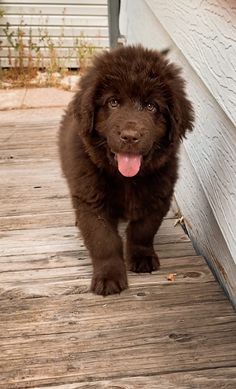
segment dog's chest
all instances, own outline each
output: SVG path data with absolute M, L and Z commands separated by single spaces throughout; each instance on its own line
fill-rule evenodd
M 140 188 L 135 181 L 127 180 L 127 182 L 115 182 L 110 186 L 108 200 L 110 213 L 116 217 L 130 220 L 134 220 L 142 218 L 147 211 L 148 207 L 148 200 L 150 204 L 150 197 L 148 196 L 148 192 L 144 187 Z M 146 207 L 144 206 L 147 201 Z

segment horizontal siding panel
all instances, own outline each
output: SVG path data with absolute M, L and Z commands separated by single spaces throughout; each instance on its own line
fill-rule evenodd
M 70 54 L 73 58 L 75 56 L 76 50 L 77 49 L 72 50 L 72 48 L 55 47 L 56 52 L 60 60 L 60 56 L 62 59 L 66 57 L 67 59 Z M 9 50 L 11 51 L 12 57 L 13 59 L 14 57 L 14 51 L 11 49 L 7 48 L 3 48 L 1 52 L 1 58 L 8 57 Z M 44 57 L 48 57 L 49 50 L 46 48 L 42 48 L 40 51 L 40 52 L 43 56 Z M 93 45 L 92 49 L 101 49 L 104 47 L 94 46 Z M 28 54 L 28 50 L 27 49 L 24 51 L 26 59 L 28 57 L 27 52 Z
M 26 37 L 30 35 L 30 30 L 33 37 L 40 37 L 45 29 L 46 28 L 48 35 L 54 37 L 60 37 L 63 35 L 65 38 L 70 37 L 78 37 L 82 36 L 86 39 L 92 37 L 103 37 L 108 38 L 109 34 L 108 27 L 98 27 L 88 26 L 84 27 L 72 26 L 74 27 L 68 26 L 24 26 L 24 33 Z M 9 33 L 16 32 L 16 26 L 9 26 Z M 4 31 L 0 31 L 1 41 L 5 36 L 3 32 Z
M 11 5 L 18 4 L 39 4 L 37 5 L 44 4 L 50 5 L 53 4 L 59 4 L 59 5 L 63 4 L 65 5 L 65 0 L 57 0 L 53 1 L 41 0 L 23 0 L 25 1 L 19 0 L 10 1 L 8 0 L 1 0 L 1 4 L 7 4 Z M 98 4 L 105 5 L 107 4 L 107 0 L 69 0 L 66 4 L 67 5 L 75 4 L 76 5 L 88 5 L 92 4 L 96 5 Z
M 208 0 L 204 1 L 200 0 L 193 1 L 185 0 L 145 0 L 158 19 L 176 44 L 184 54 L 197 73 L 202 79 L 218 102 L 227 114 L 234 124 L 236 124 L 236 80 L 235 76 L 236 40 L 236 12 L 235 1 L 225 0 L 214 2 Z
M 79 58 L 71 57 L 69 56 L 68 51 L 68 49 L 66 53 L 65 51 L 65 57 L 61 57 L 59 60 L 59 64 L 61 68 L 77 68 L 80 66 L 80 62 Z M 47 56 L 46 55 L 43 59 L 43 64 L 41 61 L 39 66 L 43 68 L 50 67 L 51 63 L 51 59 Z M 1 57 L 0 60 L 0 65 L 4 68 L 10 67 L 9 66 L 9 61 L 7 57 Z M 23 63 L 26 68 L 28 65 L 28 60 L 24 60 Z M 101 51 L 101 48 L 96 48 L 97 51 Z M 13 64 L 15 59 L 16 58 L 12 58 Z
M 79 27 L 88 26 L 108 26 L 108 21 L 107 17 L 101 16 L 91 16 L 87 17 L 79 16 L 73 16 L 63 17 L 63 15 L 54 16 L 50 15 L 46 17 L 38 15 L 33 15 L 31 16 L 27 15 L 23 17 L 16 15 L 7 15 L 7 21 L 13 26 L 19 26 L 22 22 L 29 25 L 36 26 L 48 26 L 81 26 Z
M 103 5 L 97 6 L 92 4 L 85 6 L 87 5 L 61 5 L 55 4 L 42 6 L 42 4 L 28 5 L 23 4 L 19 5 L 13 4 L 8 6 L 1 6 L 1 10 L 8 15 L 35 15 L 39 16 L 40 14 L 45 15 L 62 15 L 66 16 L 71 15 L 81 16 L 83 15 L 90 16 L 92 15 L 107 16 L 107 6 Z
M 65 38 L 61 41 L 60 42 L 60 38 L 55 38 L 51 40 L 52 41 L 55 48 L 70 48 L 75 47 L 79 45 L 84 45 L 98 47 L 108 47 L 109 45 L 109 39 L 107 38 L 98 38 L 94 37 L 88 38 L 89 37 L 84 38 L 76 37 L 74 38 Z M 4 57 L 8 49 L 10 49 L 14 53 L 14 49 L 7 44 L 7 42 L 6 38 L 4 38 L 0 40 L 2 40 L 1 51 L 1 56 Z M 33 43 L 37 45 L 37 48 L 44 48 L 45 44 L 41 41 L 40 42 L 40 38 L 33 38 Z M 23 42 L 26 46 L 28 43 L 28 38 L 27 37 L 22 39 Z M 78 39 L 78 42 L 76 42 L 76 39 Z
M 13 1 L 4 0 L 1 5 L 5 15 L 0 20 L 0 37 L 2 50 L 1 51 L 1 66 L 13 66 L 15 57 L 17 58 L 17 52 L 13 47 L 19 40 L 20 35 L 24 46 L 24 53 L 26 53 L 29 44 L 33 45 L 31 52 L 33 58 L 43 57 L 45 58 L 49 57 L 48 51 L 44 47 L 52 43 L 58 55 L 62 55 L 61 61 L 65 64 L 65 60 L 69 67 L 74 67 L 78 62 L 76 55 L 76 49 L 79 45 L 91 54 L 91 47 L 100 49 L 109 47 L 108 8 L 107 1 L 103 0 L 78 1 L 74 0 L 67 2 L 61 0 L 49 1 L 37 1 L 31 0 L 22 2 L 17 0 Z M 9 61 L 9 55 L 12 61 Z

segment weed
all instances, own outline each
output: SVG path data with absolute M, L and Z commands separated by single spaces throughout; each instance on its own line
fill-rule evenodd
M 36 67 L 34 66 L 33 59 L 34 51 L 37 51 L 37 48 L 34 44 L 32 40 L 32 31 L 29 32 L 28 44 L 25 43 L 25 39 L 24 24 L 22 20 L 20 24 L 16 31 L 10 31 L 10 23 L 7 23 L 3 31 L 7 39 L 8 45 L 8 58 L 9 70 L 2 73 L 5 74 L 7 78 L 7 81 L 12 81 L 18 85 L 16 86 L 24 86 L 28 83 L 30 79 L 35 76 L 36 72 Z
M 57 39 L 50 37 L 48 26 L 48 20 L 42 17 L 42 21 L 44 20 L 38 28 L 38 39 L 33 36 L 32 28 L 25 24 L 22 19 L 17 29 L 13 30 L 9 22 L 6 22 L 3 30 L 8 46 L 8 64 L 7 68 L 0 67 L 0 81 L 9 83 L 15 86 L 29 86 L 34 78 L 34 86 L 35 84 L 35 77 L 40 86 L 54 86 L 58 84 L 61 77 L 69 73 L 69 68 L 72 58 L 76 57 L 77 72 L 83 72 L 94 52 L 95 47 L 86 40 L 82 32 L 80 36 L 73 39 L 73 47 L 66 48 L 64 41 L 65 36 L 64 31 L 64 22 L 61 29 L 60 35 Z M 4 18 L 4 12 L 0 11 L 0 18 Z M 43 75 L 36 77 L 39 71 L 43 72 Z M 64 21 L 65 9 L 63 11 L 63 21 Z
M 83 72 L 92 56 L 94 52 L 95 48 L 92 44 L 87 43 L 84 37 L 84 33 L 83 35 L 82 32 L 79 38 L 77 36 L 74 40 L 74 47 L 77 61 L 77 65 L 80 69 L 82 73 Z

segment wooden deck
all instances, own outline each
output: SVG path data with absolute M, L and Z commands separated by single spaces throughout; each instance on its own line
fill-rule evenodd
M 28 111 L 1 112 L 0 152 L 1 186 L 0 223 L 1 227 L 0 244 L 0 389 L 23 388 L 41 388 L 49 387 L 54 389 L 99 388 L 142 389 L 158 388 L 169 389 L 196 388 L 209 389 L 236 388 L 236 316 L 230 304 L 202 258 L 195 253 L 191 243 L 179 225 L 174 227 L 176 216 L 173 208 L 164 221 L 156 238 L 156 248 L 161 259 L 161 270 L 151 275 L 138 275 L 129 273 L 129 289 L 121 294 L 104 298 L 93 295 L 88 291 L 91 277 L 91 264 L 84 246 L 74 225 L 74 218 L 65 182 L 61 176 L 56 149 L 56 136 L 61 109 L 33 109 Z M 166 279 L 169 273 L 176 274 L 173 282 Z

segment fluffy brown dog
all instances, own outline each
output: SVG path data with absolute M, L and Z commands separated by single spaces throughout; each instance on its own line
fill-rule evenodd
M 119 219 L 129 220 L 127 231 L 126 259 L 129 269 L 135 272 L 151 272 L 159 268 L 159 260 L 153 248 L 153 239 L 164 217 L 169 209 L 177 176 L 178 158 L 177 154 L 181 140 L 187 131 L 192 129 L 193 121 L 193 110 L 184 90 L 184 82 L 177 67 L 169 62 L 161 53 L 138 46 L 134 47 L 126 46 L 99 55 L 80 81 L 80 90 L 69 105 L 61 124 L 59 142 L 62 168 L 68 182 L 76 215 L 77 224 L 80 229 L 92 259 L 94 272 L 91 287 L 92 292 L 103 295 L 118 293 L 127 288 L 127 278 L 122 241 L 117 230 Z

